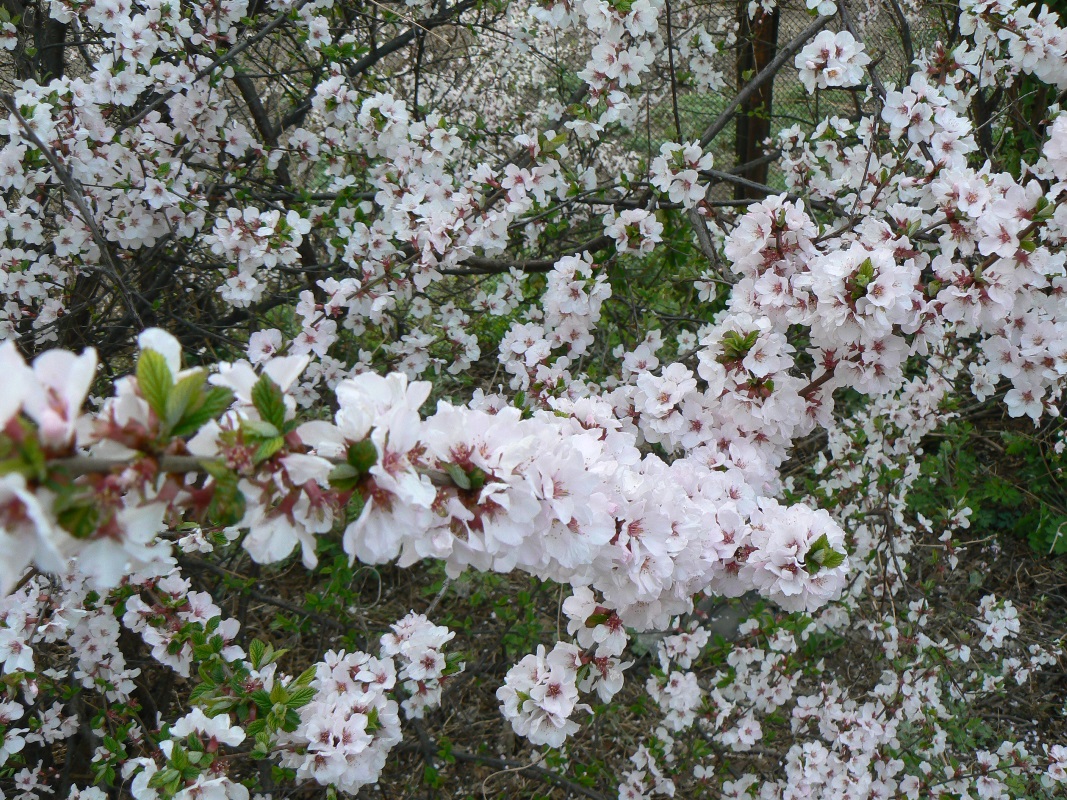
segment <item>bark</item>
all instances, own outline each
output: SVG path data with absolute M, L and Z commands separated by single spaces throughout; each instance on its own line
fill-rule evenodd
M 743 43 L 738 55 L 737 66 L 738 88 L 742 88 L 752 76 L 760 73 L 776 56 L 780 16 L 778 6 L 769 14 L 759 10 L 755 19 L 749 19 L 747 1 L 739 0 L 739 14 L 741 29 L 738 39 Z M 744 164 L 758 160 L 763 154 L 763 142 L 771 134 L 773 79 L 761 84 L 739 107 L 735 132 L 735 163 Z M 739 173 L 741 177 L 758 184 L 767 184 L 769 163 L 756 163 Z M 738 182 L 733 189 L 736 200 L 761 198 L 764 194 Z

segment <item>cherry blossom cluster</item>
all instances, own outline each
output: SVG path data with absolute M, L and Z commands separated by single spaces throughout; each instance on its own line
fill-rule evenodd
M 705 25 L 698 26 L 688 38 L 682 39 L 679 43 L 679 53 L 698 82 L 709 90 L 714 91 L 725 88 L 726 82 L 721 66 L 716 57 L 726 47 L 734 43 L 736 37 L 733 32 L 724 30 L 728 21 L 724 18 L 719 18 L 715 33 L 709 32 Z
M 626 90 L 639 85 L 643 78 L 657 60 L 657 52 L 662 46 L 659 34 L 659 18 L 663 8 L 662 0 L 640 0 L 622 5 L 614 5 L 604 0 L 586 0 L 574 3 L 563 1 L 543 5 L 531 3 L 529 15 L 553 31 L 581 26 L 589 41 L 589 56 L 583 69 L 577 72 L 577 77 L 587 85 L 590 96 L 586 112 L 565 124 L 580 138 L 597 140 L 608 124 L 625 121 L 637 111 Z
M 350 653 L 330 651 L 314 668 L 315 676 L 310 688 L 316 692 L 313 700 L 299 710 L 300 722 L 295 731 L 282 734 L 278 741 L 281 765 L 296 770 L 297 781 L 315 781 L 324 786 L 333 786 L 345 792 L 354 793 L 362 786 L 376 783 L 390 750 L 401 740 L 399 708 L 388 692 L 396 685 L 396 668 L 391 658 L 379 659 L 362 652 Z
M 610 211 L 604 218 L 605 233 L 615 239 L 617 252 L 627 252 L 632 251 L 645 254 L 652 252 L 656 244 L 662 240 L 663 225 L 645 209 L 625 209 L 617 215 Z
M 505 369 L 512 374 L 511 388 L 527 392 L 534 385 L 552 386 L 570 383 L 569 367 L 573 358 L 585 354 L 593 340 L 593 331 L 600 319 L 602 305 L 611 295 L 611 287 L 602 271 L 595 270 L 596 265 L 586 252 L 582 257 L 568 256 L 558 260 L 549 274 L 545 293 L 542 298 L 543 312 L 538 321 L 512 324 L 500 344 L 500 360 Z M 566 348 L 566 355 L 553 356 L 553 350 Z
M 976 796 L 1000 796 L 1021 784 L 1043 787 L 1050 797 L 1060 790 L 1059 745 L 1011 739 L 989 749 L 961 752 L 951 740 L 954 722 L 968 705 L 1029 684 L 1046 666 L 1062 659 L 1062 643 L 1015 645 L 1021 626 L 1012 601 L 985 596 L 973 620 L 974 606 L 962 609 L 961 627 L 976 622 L 980 634 L 969 646 L 932 633 L 933 610 L 928 599 L 906 601 L 905 582 L 917 553 L 912 544 L 918 537 L 944 543 L 946 569 L 954 569 L 962 546 L 955 537 L 969 527 L 970 508 L 947 507 L 940 522 L 909 515 L 906 496 L 920 478 L 916 460 L 922 438 L 952 416 L 941 404 L 966 371 L 957 363 L 958 353 L 932 353 L 928 375 L 908 381 L 896 393 L 878 398 L 861 417 L 840 419 L 831 429 L 827 458 L 815 468 L 824 475 L 822 490 L 835 499 L 833 515 L 855 536 L 853 555 L 854 584 L 840 603 L 828 605 L 810 620 L 785 628 L 763 613 L 739 626 L 740 642 L 727 646 L 726 665 L 690 690 L 706 700 L 690 715 L 673 697 L 685 683 L 685 673 L 673 671 L 672 659 L 683 669 L 693 649 L 707 646 L 707 632 L 694 622 L 661 640 L 658 648 L 665 675 L 647 688 L 661 706 L 663 726 L 654 735 L 658 746 L 667 748 L 693 724 L 729 752 L 744 753 L 766 747 L 765 732 L 784 707 L 791 715 L 792 744 L 781 758 L 783 777 L 771 779 L 759 771 L 721 781 L 723 796 L 788 798 L 826 794 L 861 797 L 920 796 L 929 791 L 970 792 Z M 860 648 L 868 639 L 888 668 L 869 688 L 846 686 L 835 674 L 818 667 L 812 684 L 811 664 L 798 656 L 802 646 L 843 636 Z M 652 797 L 652 786 L 628 780 L 619 787 L 621 797 Z M 714 764 L 694 767 L 693 778 L 718 786 L 721 774 Z M 863 477 L 891 470 L 900 477 L 887 488 Z M 893 536 L 878 535 L 875 515 L 884 515 Z M 918 765 L 907 754 L 915 751 L 916 731 L 921 745 Z M 879 599 L 895 596 L 899 612 Z M 902 743 L 901 730 L 909 730 L 908 748 Z
M 619 800 L 640 800 L 657 794 L 669 797 L 675 797 L 676 787 L 673 780 L 665 774 L 665 770 L 658 763 L 656 758 L 645 745 L 640 745 L 629 758 L 635 769 L 625 772 L 625 782 L 619 786 Z
M 424 421 L 418 413 L 431 388 L 396 374 L 384 379 L 368 373 L 338 383 L 336 421 L 295 422 L 296 401 L 288 393 L 308 359 L 298 355 L 265 360 L 258 374 L 248 362 L 224 364 L 210 378 L 200 369 L 182 370 L 179 343 L 159 330 L 144 332 L 137 378 L 123 378 L 97 415 L 76 414 L 94 358 L 55 351 L 37 358 L 32 371 L 7 347 L 9 368 L 25 372 L 26 401 L 8 407 L 9 436 L 29 437 L 19 414 L 44 420 L 40 437 L 60 454 L 77 441 L 98 457 L 127 458 L 131 468 L 116 475 L 83 476 L 66 491 L 84 509 L 105 492 L 121 501 L 107 517 L 67 521 L 46 495 L 31 494 L 20 474 L 12 475 L 11 501 L 22 521 L 6 535 L 25 542 L 25 561 L 6 564 L 10 586 L 28 563 L 54 571 L 61 553 L 79 556 L 79 566 L 97 586 L 115 586 L 131 565 L 147 565 L 168 557 L 168 542 L 159 538 L 167 515 L 197 508 L 222 489 L 219 480 L 234 481 L 244 503 L 242 545 L 257 562 L 269 563 L 285 558 L 298 546 L 307 567 L 316 564 L 314 538 L 332 530 L 340 505 L 357 497 L 363 508 L 342 536 L 346 552 L 365 563 L 440 557 L 454 574 L 469 566 L 506 572 L 517 568 L 577 585 L 592 582 L 632 624 L 645 624 L 688 609 L 692 593 L 716 581 L 729 591 L 751 586 L 795 608 L 815 607 L 840 590 L 844 579 L 843 535 L 823 513 L 758 499 L 752 488 L 705 467 L 640 456 L 634 436 L 621 430 L 606 402 L 557 400 L 553 412 L 538 411 L 530 419 L 487 398 L 485 409 L 441 405 Z M 215 402 L 218 406 L 186 443 L 190 453 L 234 472 L 216 475 L 202 490 L 132 466 L 141 447 L 167 426 L 178 429 Z M 44 408 L 38 406 L 34 386 L 60 384 Z M 181 390 L 184 408 L 166 413 L 168 398 Z M 667 490 L 676 498 L 672 506 L 652 501 Z M 49 365 L 72 369 L 60 376 L 47 372 Z M 109 530 L 105 538 L 93 532 L 90 522 Z
M 864 68 L 871 60 L 864 50 L 864 44 L 857 41 L 849 31 L 838 32 L 822 31 L 797 54 L 795 64 L 799 72 L 799 79 L 809 93 L 831 87 L 840 87 L 844 88 L 856 86 L 863 80 Z
M 392 625 L 393 633 L 382 636 L 382 655 L 397 660 L 400 666 L 398 676 L 408 696 L 401 705 L 409 718 L 421 718 L 430 709 L 440 704 L 443 685 L 449 676 L 461 670 L 463 665 L 450 664 L 443 651 L 444 645 L 455 637 L 455 633 L 442 626 L 433 624 L 424 615 L 412 613 Z
M 1067 33 L 1053 11 L 1000 0 L 963 0 L 951 42 L 920 49 L 902 84 L 881 83 L 847 13 L 787 58 L 808 91 L 855 88 L 856 113 L 775 134 L 787 191 L 721 214 L 710 194 L 716 145 L 692 130 L 646 131 L 647 150 L 626 143 L 653 106 L 676 106 L 679 92 L 722 90 L 738 26 L 698 5 L 655 0 L 514 2 L 495 17 L 481 4 L 408 2 L 402 14 L 353 22 L 339 3 L 53 1 L 44 10 L 85 64 L 14 84 L 0 124 L 0 372 L 0 622 L 2 765 L 26 800 L 46 792 L 51 766 L 26 755 L 83 731 L 100 782 L 128 779 L 135 797 L 248 799 L 241 757 L 275 761 L 305 780 L 352 793 L 375 782 L 400 735 L 400 709 L 417 720 L 437 705 L 459 662 L 443 652 L 453 633 L 412 612 L 383 637 L 378 657 L 339 646 L 300 677 L 285 676 L 183 565 L 221 553 L 267 565 L 296 559 L 310 571 L 336 539 L 343 557 L 368 565 L 441 560 L 447 573 L 520 571 L 568 586 L 567 641 L 540 647 L 510 670 L 497 694 L 505 718 L 533 744 L 561 747 L 579 730 L 587 693 L 608 703 L 622 688 L 628 630 L 672 629 L 657 648 L 662 674 L 645 685 L 662 714 L 659 729 L 636 748 L 621 796 L 672 795 L 673 739 L 693 730 L 736 757 L 754 755 L 781 713 L 791 728 L 778 775 L 737 775 L 712 790 L 733 797 L 1004 795 L 1015 778 L 1039 775 L 1052 796 L 1067 775 L 1064 747 L 1014 741 L 964 754 L 948 736 L 954 716 L 1059 662 L 1060 643 L 1023 649 L 1017 606 L 990 593 L 966 619 L 980 636 L 961 644 L 930 628 L 931 604 L 904 598 L 923 543 L 935 542 L 955 570 L 972 510 L 954 499 L 935 521 L 910 513 L 909 494 L 921 479 L 917 454 L 963 390 L 1035 422 L 1060 413 L 1067 365 L 1067 112 L 1051 101 L 1033 119 L 1034 148 L 1016 169 L 997 168 L 986 99 L 1027 79 L 1067 89 Z M 791 630 L 753 621 L 710 682 L 695 668 L 711 636 L 687 619 L 700 595 L 735 597 L 753 592 L 806 619 Z M 678 207 L 700 230 L 693 308 L 649 322 L 632 299 L 626 269 L 690 247 L 673 224 Z M 860 692 L 799 663 L 805 641 L 858 640 L 892 665 Z M 141 671 L 160 667 L 199 685 L 179 718 L 134 714 Z M 827 433 L 808 497 L 787 466 L 802 438 Z M 22 70 L 37 50 L 24 20 L 2 21 L 0 45 Z M 175 316 L 169 299 L 226 311 L 217 331 Z M 219 365 L 150 324 L 168 325 L 227 350 Z M 79 355 L 45 344 L 76 341 L 95 319 L 116 330 Z M 279 51 L 299 67 L 277 82 L 253 76 Z M 453 72 L 422 56 L 438 47 L 476 67 Z M 417 69 L 398 68 L 407 42 L 418 48 Z M 61 701 L 66 684 L 99 713 Z M 807 0 L 816 15 L 837 15 L 835 3 Z M 96 412 L 83 411 L 90 389 L 104 394 Z M 775 9 L 767 1 L 747 8 L 750 19 Z M 106 341 L 139 332 L 138 346 Z M 718 781 L 714 764 L 694 777 Z M 932 662 L 961 672 L 946 680 Z
M 672 203 L 680 203 L 689 209 L 704 199 L 705 189 L 700 182 L 699 171 L 711 169 L 714 163 L 713 154 L 703 152 L 698 143 L 688 143 L 682 144 L 667 142 L 661 146 L 659 155 L 653 161 L 650 167 L 652 185 L 665 194 Z
M 497 697 L 501 704 L 501 712 L 510 721 L 515 732 L 527 738 L 532 744 L 561 747 L 568 737 L 579 730 L 578 722 L 570 718 L 576 711 L 592 711 L 589 707 L 580 703 L 577 682 L 581 656 L 577 646 L 559 642 L 548 652 L 541 645 L 535 654 L 527 655 L 508 671 L 504 685 L 497 690 Z
M 221 620 L 212 630 L 222 638 L 224 646 L 221 655 L 224 660 L 231 661 L 244 657 L 243 649 L 233 644 L 240 626 L 235 619 L 222 617 L 221 609 L 213 603 L 208 592 L 191 591 L 191 582 L 176 572 L 151 583 L 153 604 L 146 603 L 139 594 L 132 595 L 126 602 L 122 620 L 123 626 L 131 632 L 140 635 L 156 661 L 170 668 L 183 677 L 189 677 L 193 653 L 192 642 L 179 640 L 178 635 L 188 622 L 208 626 L 214 618 Z
M 1046 7 L 1036 8 L 1030 6 L 1018 7 L 1010 3 L 996 2 L 974 2 L 967 0 L 961 3 L 960 31 L 973 40 L 975 53 L 971 63 L 981 63 L 981 79 L 985 86 L 1002 80 L 1005 75 L 1013 77 L 1020 72 L 1032 74 L 1045 82 L 1062 89 L 1067 87 L 1067 38 L 1056 13 Z
M 214 254 L 235 266 L 235 272 L 217 288 L 223 299 L 237 308 L 244 308 L 261 299 L 265 290 L 265 276 L 260 270 L 294 265 L 299 258 L 297 249 L 311 229 L 311 223 L 294 211 L 290 211 L 283 220 L 279 211 L 262 212 L 258 209 L 250 207 L 242 211 L 234 208 L 228 210 L 226 218 L 217 220 L 212 233 L 204 239 Z
M 63 742 L 79 732 L 78 718 L 59 692 L 68 685 L 81 685 L 85 702 L 103 701 L 137 707 L 134 681 L 142 670 L 127 667 L 118 639 L 123 628 L 144 638 L 148 660 L 188 678 L 198 666 L 202 682 L 193 696 L 197 706 L 172 722 L 160 717 L 155 731 L 128 724 L 124 750 L 97 749 L 93 765 L 121 771 L 140 798 L 166 791 L 176 797 L 194 797 L 209 793 L 232 800 L 248 800 L 248 790 L 228 769 L 229 759 L 253 738 L 264 756 L 273 752 L 281 764 L 294 768 L 298 780 L 311 780 L 349 792 L 377 780 L 389 750 L 400 740 L 397 670 L 390 652 L 398 658 L 410 716 L 419 716 L 438 701 L 442 682 L 463 668 L 443 655 L 440 648 L 455 635 L 414 613 L 396 623 L 382 641 L 382 659 L 362 653 L 327 653 L 324 660 L 296 679 L 277 670 L 277 652 L 255 640 L 247 652 L 231 643 L 239 626 L 212 603 L 208 594 L 189 590 L 191 582 L 172 566 L 169 575 L 144 571 L 132 575 L 109 597 L 92 591 L 73 567 L 53 582 L 36 575 L 2 601 L 4 673 L 23 680 L 0 707 L 0 758 L 5 760 L 31 746 Z M 224 664 L 224 674 L 239 675 L 232 685 L 215 686 L 209 677 Z M 104 736 L 122 713 L 94 722 L 94 736 Z M 258 714 L 226 712 L 245 703 L 258 709 Z M 175 794 L 171 784 L 180 773 L 182 789 Z M 120 604 L 126 609 L 119 621 L 113 609 Z M 31 607 L 37 617 L 24 616 Z M 68 645 L 57 652 L 56 642 Z
M 1017 611 L 1010 600 L 998 601 L 994 594 L 983 597 L 978 609 L 981 615 L 977 623 L 983 635 L 978 645 L 986 651 L 1002 647 L 1006 640 L 1017 635 L 1020 629 L 1020 623 Z

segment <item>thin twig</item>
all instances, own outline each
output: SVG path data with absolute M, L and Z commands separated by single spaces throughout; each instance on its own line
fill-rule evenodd
M 289 19 L 292 14 L 302 8 L 310 0 L 300 0 L 293 7 L 287 8 L 275 15 L 269 23 L 256 34 L 242 41 L 214 60 L 195 74 L 191 82 L 180 88 L 187 88 L 213 73 L 216 69 L 265 38 Z M 138 113 L 118 127 L 119 132 L 135 125 L 154 111 L 160 108 L 181 90 L 176 88 L 162 94 Z
M 669 0 L 666 0 L 665 5 L 668 62 L 671 82 L 671 95 L 673 114 L 675 124 L 677 141 L 683 141 L 677 94 L 677 83 L 673 53 L 673 37 L 671 19 L 671 8 Z
M 85 200 L 86 194 L 84 189 L 73 175 L 60 161 L 52 149 L 43 142 L 20 112 L 14 99 L 10 94 L 4 93 L 0 95 L 0 101 L 19 124 L 25 137 L 42 153 L 78 211 L 89 230 L 105 264 L 101 269 L 111 280 L 122 296 L 129 312 L 137 323 L 143 327 L 143 323 L 138 313 L 129 290 L 123 282 L 116 264 L 112 256 L 108 242 Z
M 605 796 L 589 788 L 561 776 L 545 768 L 531 764 L 525 764 L 521 762 L 473 753 L 461 750 L 452 749 L 449 754 L 457 761 L 461 762 L 482 764 L 504 770 L 513 770 L 529 777 L 533 777 L 548 781 L 572 793 L 580 794 L 593 800 L 607 800 Z

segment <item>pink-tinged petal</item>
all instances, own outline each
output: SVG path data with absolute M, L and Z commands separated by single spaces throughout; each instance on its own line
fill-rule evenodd
M 5 426 L 19 411 L 23 402 L 35 381 L 31 370 L 25 363 L 12 340 L 0 344 L 0 373 L 3 377 L 0 393 L 0 427 Z
M 294 383 L 307 366 L 310 359 L 308 355 L 276 357 L 263 364 L 263 372 L 271 378 L 284 392 Z
M 324 458 L 303 454 L 290 454 L 281 460 L 293 484 L 297 486 L 302 486 L 310 480 L 322 486 L 328 485 L 328 477 L 333 468 L 333 464 Z
M 33 375 L 35 379 L 31 384 L 24 402 L 24 410 L 39 426 L 42 440 L 46 445 L 61 446 L 68 444 L 72 439 L 76 422 L 96 372 L 97 362 L 96 352 L 90 349 L 77 356 L 65 350 L 50 350 L 38 356 L 33 365 Z
M 300 425 L 296 430 L 302 442 L 308 447 L 313 449 L 316 454 L 324 458 L 337 458 L 343 455 L 346 449 L 346 442 L 341 430 L 330 422 L 319 420 L 313 420 Z
M 251 391 L 259 377 L 247 361 L 239 361 L 231 364 L 225 363 L 219 364 L 217 373 L 209 377 L 209 382 L 214 385 L 229 388 L 241 403 L 251 404 Z
M 141 350 L 152 350 L 163 356 L 172 374 L 176 376 L 181 369 L 181 346 L 178 340 L 171 334 L 160 328 L 148 328 L 138 336 L 138 344 Z

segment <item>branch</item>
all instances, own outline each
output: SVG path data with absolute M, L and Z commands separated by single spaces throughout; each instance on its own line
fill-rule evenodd
M 452 749 L 449 754 L 459 762 L 482 764 L 504 770 L 514 770 L 528 777 L 532 777 L 547 781 L 567 790 L 572 793 L 580 794 L 593 800 L 607 800 L 605 796 L 589 788 L 561 776 L 545 768 L 536 765 L 478 754 L 460 750 Z
M 706 218 L 701 214 L 697 207 L 693 207 L 687 210 L 687 215 L 697 240 L 698 248 L 716 270 L 720 277 L 725 280 L 718 262 L 718 254 L 708 229 Z M 745 200 L 746 204 L 754 201 Z
M 783 48 L 779 52 L 775 59 L 756 75 L 728 105 L 715 121 L 706 129 L 699 143 L 703 150 L 733 119 L 735 110 L 756 92 L 763 84 L 772 79 L 790 57 L 802 48 L 807 41 L 829 23 L 831 16 L 820 16 Z
M 80 455 L 48 460 L 48 466 L 63 469 L 72 477 L 94 474 L 107 474 L 117 470 L 124 470 L 145 459 L 153 460 L 157 463 L 159 472 L 166 474 L 208 473 L 205 464 L 218 464 L 226 467 L 226 461 L 220 457 L 205 457 L 178 455 L 168 455 L 154 456 L 147 453 L 133 458 L 109 458 Z M 448 474 L 439 470 L 428 468 L 417 468 L 417 472 L 428 477 L 434 486 L 455 486 L 454 482 Z M 331 458 L 321 457 L 332 464 L 338 465 L 347 463 L 344 458 Z
M 914 51 L 910 29 L 908 22 L 897 0 L 888 0 L 890 6 L 896 20 L 898 29 L 901 35 L 902 43 L 905 53 L 906 65 L 906 75 L 904 83 L 907 84 L 908 80 L 914 69 Z
M 876 72 L 877 61 L 872 61 L 867 65 L 866 70 L 870 76 L 875 89 L 879 97 L 884 103 L 887 92 Z M 846 29 L 855 39 L 860 40 L 858 32 L 852 23 L 851 17 L 846 7 L 842 3 L 840 10 Z M 937 167 L 937 160 L 933 155 L 928 143 L 924 141 L 919 141 L 918 146 L 924 157 L 930 162 L 935 170 Z M 907 69 L 909 76 L 913 68 L 910 60 Z M 905 46 L 910 48 L 910 35 L 905 41 Z M 906 21 L 904 25 L 906 30 Z
M 412 42 L 416 37 L 451 22 L 452 17 L 460 14 L 478 4 L 479 0 L 464 0 L 421 21 L 414 22 L 411 28 L 379 47 L 375 48 L 345 71 L 350 79 L 359 76 L 382 59 Z M 279 132 L 283 131 L 295 124 L 300 124 L 312 105 L 311 99 L 307 99 L 293 109 L 280 121 Z
M 836 371 L 836 366 L 832 369 L 828 369 L 819 377 L 809 382 L 809 384 L 800 390 L 799 394 L 809 400 L 813 394 L 824 385 L 834 378 Z
M 712 169 L 700 171 L 701 175 L 724 182 L 746 187 L 767 195 L 776 195 L 785 194 L 788 200 L 795 202 L 800 201 L 813 208 L 821 210 L 837 211 L 833 205 L 827 202 L 805 197 L 753 181 L 736 174 L 734 170 L 728 172 Z M 745 199 L 742 204 L 750 204 L 760 202 L 755 199 Z
M 247 106 L 255 124 L 266 144 L 272 148 L 277 146 L 278 136 L 263 106 L 253 80 L 247 74 L 237 73 L 234 77 L 234 81 Z
M 570 253 L 579 253 L 585 251 L 596 251 L 612 245 L 614 240 L 606 235 L 602 235 L 585 243 L 568 249 L 565 253 L 555 257 L 539 259 L 504 261 L 475 256 L 468 257 L 461 262 L 468 269 L 447 269 L 441 270 L 442 274 L 455 275 L 480 275 L 504 273 L 514 268 L 529 273 L 546 272 L 551 271 L 559 259 Z
M 463 1 L 445 9 L 421 22 L 415 22 L 410 29 L 379 48 L 377 48 L 363 57 L 347 70 L 348 76 L 352 78 L 364 72 L 384 57 L 407 45 L 419 35 L 425 33 L 450 21 L 451 17 L 462 13 L 477 4 L 479 0 L 463 0 Z
M 118 469 L 124 469 L 134 465 L 138 459 L 114 458 L 101 458 L 90 456 L 73 456 L 51 460 L 48 464 L 62 469 L 74 477 L 92 474 L 106 474 Z M 184 473 L 207 472 L 203 464 L 214 462 L 223 463 L 221 459 L 192 456 L 165 455 L 154 457 L 161 473 Z
M 55 153 L 44 143 L 19 111 L 12 95 L 4 93 L 0 95 L 0 102 L 18 122 L 24 136 L 42 153 L 86 224 L 106 266 L 100 268 L 111 280 L 120 293 L 133 319 L 143 328 L 143 323 L 136 309 L 132 296 L 122 280 L 110 250 L 107 240 L 85 201 L 86 193 L 72 173 L 61 163 Z
M 350 622 L 345 622 L 286 601 L 279 598 L 250 588 L 242 587 L 240 593 L 252 599 L 309 619 L 327 627 L 344 632 L 351 632 L 354 625 Z M 196 557 L 184 556 L 178 558 L 178 564 L 185 571 L 193 571 L 197 569 L 204 569 L 222 577 L 229 577 L 247 580 L 248 576 L 238 574 Z
M 299 0 L 295 5 L 280 12 L 258 33 L 244 40 L 233 47 L 196 73 L 191 82 L 182 88 L 187 88 L 210 74 L 220 66 L 234 58 L 263 39 L 289 19 L 291 15 L 304 6 L 310 0 Z M 173 89 L 161 95 L 138 113 L 118 127 L 117 133 L 137 124 L 151 113 L 161 107 L 170 99 L 179 93 L 180 89 Z

